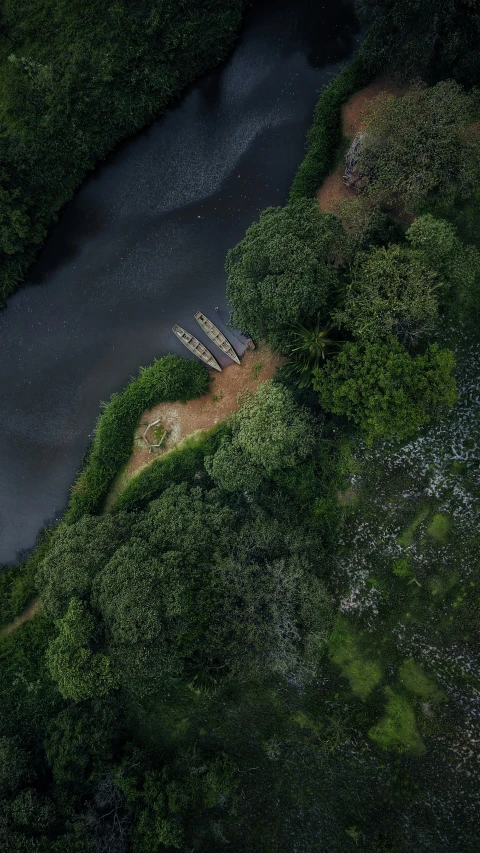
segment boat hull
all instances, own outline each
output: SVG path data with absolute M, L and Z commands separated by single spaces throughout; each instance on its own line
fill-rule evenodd
M 230 342 L 217 327 L 214 323 L 201 312 L 196 312 L 195 318 L 204 332 L 221 351 L 238 364 L 240 364 L 240 360 L 238 356 Z
M 187 349 L 201 360 L 208 366 L 218 371 L 223 370 L 213 355 L 198 339 L 178 325 L 175 325 L 172 330 L 177 337 L 184 345 Z

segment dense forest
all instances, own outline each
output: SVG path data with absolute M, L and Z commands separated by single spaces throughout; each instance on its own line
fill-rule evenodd
M 237 413 L 182 449 L 159 457 L 130 482 L 107 513 L 105 497 L 131 453 L 134 429 L 143 410 L 161 401 L 194 399 L 209 388 L 207 369 L 171 355 L 142 370 L 105 408 L 61 524 L 43 532 L 33 555 L 0 577 L 0 692 L 0 843 L 4 850 L 73 853 L 231 850 L 258 853 L 354 853 L 472 853 L 478 846 L 479 495 L 480 241 L 480 95 L 474 87 L 477 57 L 469 48 L 479 22 L 477 4 L 442 0 L 432 13 L 429 3 L 361 0 L 357 8 L 370 28 L 358 54 L 320 95 L 306 149 L 286 206 L 265 210 L 225 259 L 232 326 L 279 351 L 284 359 L 274 378 L 244 397 Z M 349 97 L 381 71 L 403 83 L 399 95 L 380 94 L 365 109 L 356 170 L 361 188 L 340 203 L 335 213 L 320 213 L 315 191 L 350 146 L 342 136 L 341 109 Z M 108 140 L 93 142 L 98 127 L 92 100 L 86 109 L 91 159 L 154 112 L 155 61 L 144 89 L 119 58 L 116 75 L 126 75 L 142 106 L 128 125 L 120 104 Z M 241 4 L 207 4 L 226 45 L 231 41 Z M 134 50 L 151 50 L 152 10 L 139 7 Z M 187 76 L 180 53 L 173 53 L 186 79 L 208 63 L 207 38 Z M 157 33 L 176 17 L 166 2 L 155 21 Z M 32 602 L 36 615 L 15 630 L 15 620 Z M 9 29 L 27 42 L 29 33 L 18 17 Z M 96 91 L 95 110 L 105 104 L 104 80 Z M 82 161 L 70 191 L 94 159 Z M 36 187 L 41 184 L 28 164 L 25 173 Z M 182 12 L 181 43 L 190 33 Z M 108 11 L 122 18 L 118 3 Z

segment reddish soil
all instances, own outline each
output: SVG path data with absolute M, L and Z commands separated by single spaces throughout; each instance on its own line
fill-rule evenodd
M 135 446 L 128 465 L 117 479 L 106 503 L 106 510 L 110 509 L 116 498 L 135 474 L 150 463 L 176 446 L 181 440 L 198 431 L 206 431 L 227 418 L 238 409 L 238 395 L 245 390 L 255 391 L 259 383 L 272 378 L 282 359 L 266 345 L 259 345 L 255 350 L 247 349 L 242 357 L 240 366 L 234 363 L 224 368 L 221 373 L 213 372 L 211 385 L 209 391 L 201 397 L 184 403 L 163 403 L 143 413 L 135 433 Z M 155 443 L 155 431 L 165 429 L 168 435 L 160 448 L 150 450 L 145 436 L 151 443 Z M 159 422 L 148 429 L 148 424 L 158 420 Z
M 355 93 L 344 106 L 342 110 L 342 122 L 343 134 L 350 142 L 362 128 L 362 116 L 365 105 L 383 92 L 398 96 L 407 90 L 396 85 L 384 77 L 379 77 L 369 85 Z M 336 212 L 336 205 L 340 200 L 357 196 L 356 190 L 345 186 L 342 179 L 344 171 L 344 158 L 342 157 L 340 163 L 333 173 L 326 178 L 322 185 L 317 191 L 316 195 L 322 212 Z
M 39 611 L 41 607 L 41 599 L 37 599 L 31 603 L 19 616 L 6 626 L 0 630 L 0 637 L 8 636 L 16 631 L 24 624 L 35 616 Z

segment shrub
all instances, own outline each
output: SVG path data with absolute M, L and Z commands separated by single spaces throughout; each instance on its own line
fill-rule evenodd
M 210 380 L 208 370 L 200 363 L 180 358 L 174 355 L 168 355 L 146 368 L 142 368 L 138 377 L 132 381 L 122 393 L 113 395 L 98 422 L 94 442 L 86 469 L 81 473 L 72 490 L 69 508 L 65 517 L 68 523 L 72 523 L 88 513 L 93 514 L 100 510 L 109 488 L 120 468 L 127 462 L 133 447 L 133 432 L 143 411 L 163 401 L 185 401 L 206 392 Z
M 327 411 L 347 416 L 360 426 L 368 443 L 376 438 L 391 439 L 402 439 L 414 434 L 419 427 L 430 422 L 432 418 L 447 412 L 457 399 L 455 380 L 453 376 L 454 358 L 452 352 L 432 344 L 423 355 L 411 356 L 394 337 L 386 343 L 347 343 L 337 357 L 328 362 L 325 368 L 315 371 L 314 388 L 319 392 L 320 402 Z
M 316 441 L 313 422 L 307 410 L 297 405 L 289 391 L 283 386 L 269 381 L 261 384 L 255 395 L 249 395 L 240 410 L 230 421 L 232 435 L 225 439 L 213 457 L 205 459 L 207 470 L 218 485 L 229 491 L 245 490 L 254 491 L 266 477 L 295 466 L 311 454 Z
M 426 265 L 421 256 L 407 247 L 393 245 L 386 248 L 378 248 L 358 257 L 352 280 L 347 291 L 344 310 L 336 313 L 336 320 L 350 330 L 358 340 L 371 341 L 396 334 L 404 343 L 412 344 L 432 332 L 438 319 L 438 295 L 442 284 L 435 272 Z
M 384 94 L 380 95 L 365 108 L 366 131 L 358 162 L 359 172 L 374 177 L 365 191 L 375 203 L 391 207 L 400 204 L 408 211 L 416 212 L 431 194 L 440 194 L 453 201 L 456 196 L 468 198 L 475 191 L 480 175 L 480 135 L 477 122 L 480 112 L 477 94 L 467 93 L 451 79 L 432 87 L 416 84 L 400 97 Z
M 449 315 L 471 323 L 477 321 L 480 311 L 480 251 L 474 246 L 466 245 L 458 238 L 456 227 L 442 219 L 436 219 L 429 213 L 416 218 L 408 230 L 406 236 L 408 241 L 425 263 L 441 277 L 446 284 L 444 301 Z
M 349 63 L 321 94 L 316 106 L 313 123 L 307 137 L 307 152 L 295 176 L 290 193 L 290 201 L 294 202 L 304 198 L 313 197 L 317 189 L 329 173 L 333 165 L 337 150 L 342 140 L 342 107 L 355 91 L 368 83 L 376 71 L 374 56 L 368 57 L 362 49 L 355 59 Z

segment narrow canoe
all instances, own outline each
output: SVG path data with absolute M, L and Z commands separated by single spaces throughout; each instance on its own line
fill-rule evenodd
M 213 342 L 228 356 L 237 363 L 240 364 L 240 360 L 233 347 L 225 336 L 221 332 L 213 322 L 208 319 L 202 312 L 196 312 L 195 317 L 202 329 Z
M 196 338 L 191 334 L 178 325 L 174 325 L 173 331 L 186 348 L 204 362 L 208 366 L 221 372 L 221 367 L 210 351 Z

